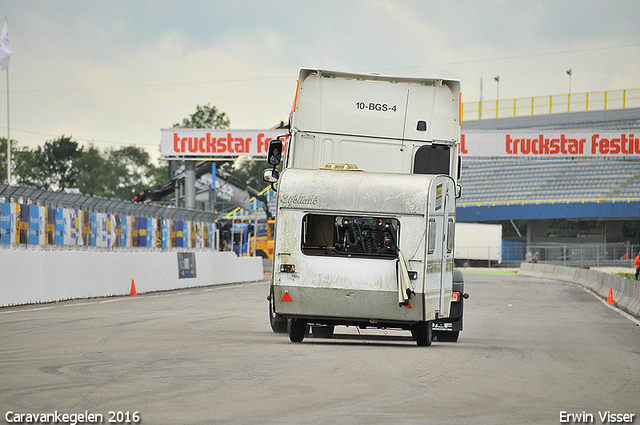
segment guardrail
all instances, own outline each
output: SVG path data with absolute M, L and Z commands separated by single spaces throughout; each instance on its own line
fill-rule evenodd
M 608 299 L 610 289 L 612 293 L 612 302 L 619 308 L 636 317 L 640 317 L 640 282 L 623 277 L 592 270 L 551 265 L 527 263 L 522 263 L 517 275 L 523 276 L 559 280 L 579 285 L 589 289 L 603 299 Z
M 532 243 L 527 245 L 525 241 L 503 241 L 502 261 L 509 263 L 517 262 L 542 263 L 548 265 L 556 265 L 574 267 L 595 267 L 612 266 L 626 268 L 631 270 L 635 269 L 633 259 L 640 250 L 640 246 L 634 245 L 629 242 L 607 243 Z
M 490 100 L 474 102 L 463 102 L 462 107 L 462 121 L 466 121 L 493 118 L 501 118 L 538 115 L 565 112 L 589 111 L 640 107 L 640 88 L 633 89 L 614 90 L 593 92 L 573 93 L 517 98 Z
M 161 249 L 177 247 L 198 248 L 215 248 L 217 231 L 215 221 L 218 214 L 151 204 L 142 204 L 72 193 L 47 191 L 35 188 L 0 184 L 0 248 L 19 248 L 26 245 L 46 248 L 83 249 L 90 247 L 109 249 L 119 249 L 128 247 Z

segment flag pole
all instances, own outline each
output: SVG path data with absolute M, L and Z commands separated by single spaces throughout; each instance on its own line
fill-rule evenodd
M 11 186 L 11 167 L 10 122 L 10 106 L 9 83 L 9 59 L 12 53 L 8 48 L 9 42 L 7 23 L 7 19 L 5 16 L 5 21 L 0 42 L 0 68 L 7 71 L 6 79 L 7 89 L 7 184 Z
M 8 75 L 6 76 L 7 80 L 7 183 L 10 187 L 11 183 L 11 162 L 10 129 L 10 113 L 9 80 L 9 69 L 8 66 L 6 70 Z

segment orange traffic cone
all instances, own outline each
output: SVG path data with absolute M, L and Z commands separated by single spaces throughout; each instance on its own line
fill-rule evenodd
M 611 287 L 608 294 L 608 297 L 606 303 L 609 304 L 613 305 L 614 303 L 612 289 Z
M 138 295 L 136 291 L 135 282 L 134 284 L 134 279 L 132 279 L 131 289 L 130 296 L 136 296 Z

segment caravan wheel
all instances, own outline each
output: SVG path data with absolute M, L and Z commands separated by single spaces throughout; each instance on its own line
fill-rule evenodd
M 274 305 L 273 288 L 271 288 L 269 300 L 269 315 L 270 325 L 274 333 L 283 333 L 287 332 L 287 321 L 279 315 L 275 313 L 274 309 Z
M 307 329 L 307 325 L 304 321 L 297 319 L 290 318 L 288 321 L 288 329 L 289 337 L 291 342 L 302 342 L 304 338 Z

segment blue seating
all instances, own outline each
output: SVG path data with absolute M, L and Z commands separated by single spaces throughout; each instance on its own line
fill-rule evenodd
M 462 187 L 462 196 L 459 203 L 503 203 L 520 201 L 571 200 L 603 198 L 621 198 L 640 197 L 640 158 L 543 158 L 463 157 L 461 176 L 459 183 Z

